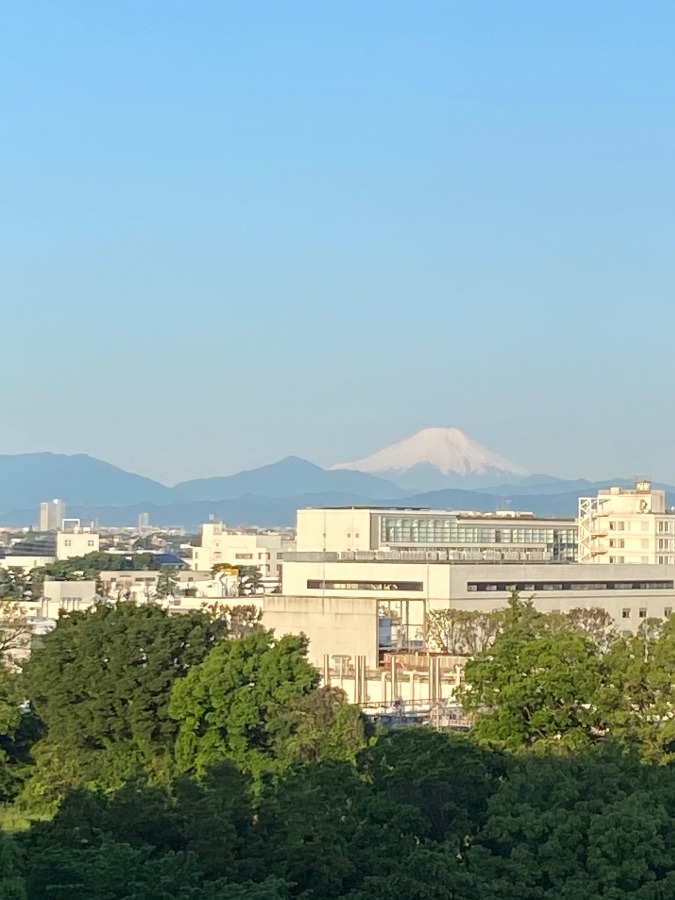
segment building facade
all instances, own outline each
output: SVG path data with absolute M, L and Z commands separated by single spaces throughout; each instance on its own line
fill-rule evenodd
M 636 564 L 675 565 L 675 513 L 667 508 L 665 491 L 654 489 L 650 481 L 637 481 L 634 488 L 613 487 L 599 491 L 596 497 L 580 498 L 578 518 L 579 534 L 579 562 L 612 565 L 632 565 Z
M 263 586 L 272 589 L 279 587 L 283 561 L 286 553 L 295 550 L 295 538 L 290 533 L 281 531 L 229 530 L 221 523 L 205 523 L 202 527 L 201 542 L 199 546 L 193 548 L 191 568 L 197 571 L 211 571 L 216 566 L 229 566 L 237 568 L 254 568 L 259 572 Z
M 44 532 L 61 530 L 63 520 L 66 515 L 66 506 L 63 500 L 57 499 L 40 503 L 39 518 L 39 531 Z
M 56 537 L 56 559 L 60 561 L 82 556 L 94 552 L 99 552 L 100 542 L 99 534 L 77 524 L 70 528 L 64 531 L 58 531 Z
M 537 517 L 529 512 L 503 511 L 491 513 L 465 512 L 422 509 L 345 507 L 347 508 L 298 509 L 297 528 L 297 550 L 301 552 L 384 553 L 436 552 L 446 560 L 541 561 L 570 562 L 577 559 L 577 522 L 572 518 Z

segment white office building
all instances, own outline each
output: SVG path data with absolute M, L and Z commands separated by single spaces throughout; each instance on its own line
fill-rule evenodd
M 297 551 L 302 552 L 334 552 L 357 555 L 377 552 L 383 554 L 437 553 L 439 558 L 454 561 L 484 560 L 499 561 L 574 561 L 577 557 L 577 525 L 574 518 L 539 517 L 530 512 L 502 511 L 489 513 L 399 508 L 338 507 L 297 510 Z

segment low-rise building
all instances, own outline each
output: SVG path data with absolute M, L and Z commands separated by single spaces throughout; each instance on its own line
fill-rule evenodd
M 37 568 L 48 565 L 54 562 L 55 558 L 53 555 L 49 556 L 42 555 L 26 554 L 23 553 L 17 554 L 10 553 L 0 557 L 0 567 L 7 569 L 20 569 L 23 573 L 28 573 Z
M 99 551 L 100 545 L 99 534 L 87 527 L 81 526 L 78 520 L 70 520 L 74 523 L 66 529 L 57 532 L 56 539 L 56 559 L 60 561 L 82 556 Z
M 199 571 L 211 571 L 217 566 L 226 566 L 256 569 L 260 575 L 262 585 L 271 590 L 275 589 L 280 581 L 283 560 L 286 553 L 295 549 L 295 541 L 293 535 L 286 531 L 229 530 L 221 523 L 205 523 L 202 527 L 201 544 L 193 548 L 191 567 Z

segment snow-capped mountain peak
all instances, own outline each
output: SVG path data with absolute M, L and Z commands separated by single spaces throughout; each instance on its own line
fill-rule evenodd
M 522 477 L 528 473 L 522 466 L 491 451 L 456 428 L 426 428 L 403 440 L 362 459 L 333 466 L 334 469 L 350 469 L 390 477 L 403 476 L 409 472 L 414 481 L 412 470 L 425 471 L 436 470 L 436 475 L 463 478 L 513 476 Z

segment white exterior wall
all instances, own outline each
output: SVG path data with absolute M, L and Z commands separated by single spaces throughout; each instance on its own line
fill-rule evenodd
M 334 551 L 350 551 L 375 549 L 371 544 L 371 509 L 344 508 L 310 509 L 299 509 L 297 513 L 297 551 L 302 552 L 312 552 L 325 550 Z
M 96 583 L 92 581 L 56 581 L 46 580 L 43 585 L 43 597 L 40 604 L 40 616 L 52 619 L 57 619 L 61 610 L 79 610 L 86 609 L 94 603 L 96 598 Z
M 558 611 L 563 612 L 576 607 L 602 607 L 613 617 L 620 628 L 635 631 L 644 617 L 665 618 L 668 609 L 675 610 L 675 588 L 631 588 L 628 583 L 675 582 L 675 565 L 580 564 L 473 564 L 412 562 L 288 561 L 284 570 L 283 594 L 316 599 L 344 598 L 347 602 L 367 599 L 384 610 L 389 607 L 403 615 L 413 637 L 423 626 L 425 610 L 455 607 L 473 610 L 489 610 L 506 606 L 513 586 L 519 584 L 521 597 L 533 597 L 535 607 L 544 612 Z M 422 590 L 409 590 L 384 586 L 404 582 L 420 584 Z M 573 582 L 610 584 L 614 587 L 575 587 Z M 335 583 L 332 587 L 308 587 L 308 582 Z M 358 583 L 375 585 L 375 588 L 357 588 Z M 571 585 L 565 589 L 555 589 L 557 583 Z M 354 584 L 353 588 L 337 587 Z
M 271 532 L 267 533 L 248 533 L 229 531 L 220 523 L 207 523 L 202 526 L 201 546 L 193 548 L 191 568 L 197 571 L 210 571 L 216 565 L 228 563 L 233 566 L 256 566 L 264 577 L 276 578 L 280 576 L 284 553 L 295 549 L 295 543 L 282 533 Z
M 56 560 L 54 556 L 11 555 L 0 559 L 0 567 L 7 569 L 14 568 L 20 569 L 24 572 L 29 572 L 36 568 L 50 564 Z
M 579 562 L 584 563 L 633 565 L 638 564 L 675 564 L 675 515 L 666 511 L 666 491 L 652 489 L 650 482 L 639 482 L 633 490 L 615 487 L 605 490 L 600 490 L 596 498 L 581 498 L 579 502 Z
M 370 598 L 316 598 L 267 595 L 263 601 L 263 623 L 265 627 L 274 629 L 277 636 L 304 633 L 309 639 L 308 660 L 319 668 L 323 666 L 325 656 L 365 657 L 368 665 L 377 667 L 378 661 L 378 614 L 376 601 Z
M 94 532 L 82 531 L 58 531 L 56 538 L 56 559 L 61 561 L 99 551 L 100 543 L 99 534 Z
M 531 514 L 506 511 L 491 513 L 478 513 L 423 509 L 395 509 L 350 507 L 303 508 L 297 511 L 297 552 L 316 552 L 361 553 L 369 551 L 391 552 L 436 550 L 447 551 L 454 559 L 528 559 L 545 561 L 557 552 L 568 554 L 567 541 L 559 536 L 576 532 L 576 520 L 559 517 L 535 517 Z M 452 528 L 448 525 L 446 537 L 438 537 L 439 527 L 430 538 L 425 522 L 451 521 Z M 388 525 L 381 534 L 383 519 L 411 523 L 410 529 Z M 416 525 L 417 535 L 413 537 L 413 522 L 423 522 L 423 529 Z M 386 531 L 392 536 L 384 539 Z

